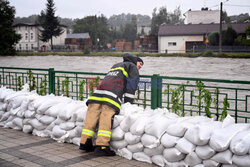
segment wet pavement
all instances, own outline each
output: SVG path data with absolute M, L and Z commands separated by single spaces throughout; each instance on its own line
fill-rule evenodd
M 20 167 L 18 166 L 32 167 L 44 166 L 51 167 L 62 167 L 66 166 L 71 167 L 91 167 L 89 166 L 108 167 L 112 166 L 127 167 L 133 166 L 142 167 L 148 167 L 157 166 L 152 164 L 141 162 L 134 160 L 128 160 L 119 156 L 109 157 L 99 157 L 93 153 L 86 153 L 78 149 L 78 146 L 72 144 L 66 143 L 60 143 L 50 138 L 44 138 L 32 135 L 33 134 L 26 134 L 21 131 L 11 129 L 7 129 L 0 127 L 0 167 Z

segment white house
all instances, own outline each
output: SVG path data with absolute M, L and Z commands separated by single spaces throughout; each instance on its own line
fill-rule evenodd
M 193 11 L 190 10 L 185 13 L 184 14 L 185 17 L 184 24 L 205 24 L 216 23 L 220 23 L 220 10 L 209 10 Z
M 42 42 L 39 38 L 39 33 L 40 35 L 39 29 L 41 29 L 41 26 L 37 24 L 19 23 L 17 24 L 15 24 L 14 27 L 15 31 L 22 36 L 21 40 L 16 45 L 16 50 L 23 50 L 27 51 L 44 50 L 44 49 L 49 50 L 51 49 L 50 42 L 51 41 L 46 42 Z M 53 45 L 65 45 L 65 39 L 67 35 L 67 27 L 62 25 L 61 26 L 63 30 L 63 33 L 59 36 L 55 38 L 54 36 L 53 38 Z
M 164 24 L 166 25 L 161 25 L 158 32 L 158 52 L 161 53 L 184 53 L 193 49 L 193 47 L 201 45 L 205 45 L 205 41 L 208 34 L 212 32 L 218 32 L 219 30 L 219 24 L 194 24 L 172 25 L 168 25 Z M 225 30 L 230 26 L 239 34 L 244 34 L 246 29 L 246 28 L 250 26 L 250 23 L 234 23 L 230 24 L 223 24 L 221 29 Z

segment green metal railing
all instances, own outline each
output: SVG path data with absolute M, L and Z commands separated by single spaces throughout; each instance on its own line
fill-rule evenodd
M 136 104 L 143 106 L 144 108 L 149 107 L 153 109 L 160 107 L 165 107 L 170 110 L 170 111 L 182 116 L 187 115 L 205 115 L 209 117 L 213 117 L 216 121 L 224 118 L 226 112 L 235 118 L 235 122 L 250 122 L 250 105 L 249 101 L 250 97 L 250 81 L 242 81 L 222 80 L 195 78 L 173 77 L 165 76 L 156 75 L 141 75 L 139 85 L 136 94 Z M 48 69 L 28 68 L 0 67 L 0 84 L 8 88 L 16 90 L 20 90 L 25 83 L 29 84 L 31 90 L 36 90 L 37 94 L 44 95 L 50 93 L 67 96 L 77 100 L 82 100 L 87 99 L 102 80 L 106 74 L 104 73 L 77 72 L 65 71 L 56 71 L 52 68 Z

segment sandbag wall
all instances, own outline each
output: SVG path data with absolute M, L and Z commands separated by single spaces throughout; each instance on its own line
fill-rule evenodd
M 250 124 L 235 124 L 233 118 L 229 116 L 222 122 L 214 121 L 206 117 L 201 116 L 191 117 L 181 117 L 169 112 L 165 109 L 155 109 L 157 110 L 146 109 L 127 103 L 122 106 L 120 114 L 115 116 L 113 127 L 111 147 L 117 152 L 117 154 L 126 158 L 150 163 L 154 163 L 160 166 L 170 166 L 174 167 L 185 166 L 193 166 L 200 167 L 205 166 L 210 167 L 225 166 L 235 166 L 250 167 Z M 0 90 L 0 126 L 17 130 L 21 130 L 25 133 L 31 133 L 38 136 L 45 137 L 50 137 L 58 141 L 71 143 L 79 145 L 82 128 L 87 109 L 85 102 L 73 100 L 69 98 L 54 96 L 55 95 L 40 96 L 33 92 L 29 92 L 25 89 L 17 92 L 3 87 Z

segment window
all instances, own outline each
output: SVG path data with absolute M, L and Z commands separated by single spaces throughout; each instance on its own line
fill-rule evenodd
M 168 42 L 168 46 L 176 46 L 176 42 Z
M 34 45 L 32 43 L 31 45 L 31 49 L 34 49 Z
M 19 44 L 19 50 L 22 50 L 21 44 Z
M 32 41 L 33 39 L 33 33 L 31 33 L 31 37 L 30 37 Z
M 28 44 L 26 44 L 26 50 L 28 50 Z
M 26 31 L 25 36 L 25 40 L 28 40 L 28 33 Z

